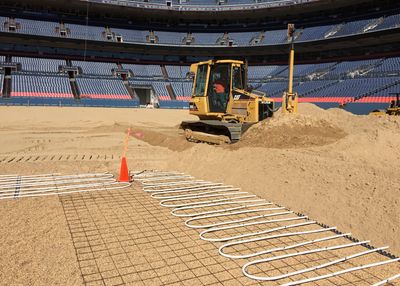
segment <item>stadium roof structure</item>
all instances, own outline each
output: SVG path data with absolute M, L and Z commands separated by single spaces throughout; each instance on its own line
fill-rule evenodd
M 191 4 L 190 0 L 186 0 L 186 4 L 179 4 L 178 0 L 150 0 L 146 1 L 120 0 L 73 0 L 67 1 L 63 0 L 59 1 L 49 0 L 0 0 L 0 5 L 24 9 L 25 8 L 50 11 L 49 14 L 60 12 L 68 13 L 72 15 L 77 13 L 83 15 L 88 7 L 90 8 L 90 14 L 102 16 L 109 18 L 130 18 L 136 21 L 146 21 L 150 20 L 165 21 L 212 22 L 223 22 L 230 21 L 234 22 L 241 21 L 256 21 L 262 19 L 278 20 L 280 21 L 298 19 L 305 19 L 314 15 L 327 16 L 332 14 L 339 17 L 352 11 L 355 13 L 368 9 L 375 9 L 377 6 L 390 8 L 395 7 L 399 7 L 399 1 L 393 0 L 281 0 L 274 1 L 272 0 L 241 0 L 249 3 L 247 4 L 229 4 L 229 0 L 221 0 L 228 4 L 203 5 L 193 4 L 200 2 L 196 1 Z

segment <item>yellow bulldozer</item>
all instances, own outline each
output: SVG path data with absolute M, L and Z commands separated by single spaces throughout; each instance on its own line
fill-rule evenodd
M 388 114 L 386 115 L 400 116 L 400 93 L 390 93 L 390 95 L 392 95 L 396 96 L 396 99 L 391 101 L 389 107 L 385 110 L 375 110 L 370 113 L 372 115 L 383 115 Z
M 192 96 L 189 105 L 189 110 L 190 114 L 198 116 L 200 120 L 194 121 L 183 121 L 180 127 L 184 132 L 186 139 L 193 142 L 204 142 L 215 144 L 233 143 L 238 141 L 243 133 L 252 125 L 273 116 L 275 109 L 274 100 L 266 96 L 266 94 L 258 91 L 254 91 L 248 87 L 247 72 L 247 65 L 244 61 L 238 60 L 210 60 L 190 65 L 190 72 L 193 82 Z M 297 112 L 298 96 L 293 91 L 294 48 L 293 41 L 294 26 L 289 24 L 288 31 L 288 37 L 292 38 L 289 61 L 289 78 L 288 91 L 284 93 L 282 100 L 282 111 L 288 113 L 293 113 Z

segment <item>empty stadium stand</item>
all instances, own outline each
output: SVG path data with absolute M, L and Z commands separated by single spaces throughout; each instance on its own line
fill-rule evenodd
M 236 45 L 240 46 L 261 45 L 275 45 L 287 43 L 287 27 L 277 30 L 221 33 L 215 32 L 196 32 L 192 34 L 193 40 L 188 42 L 184 40 L 187 36 L 187 33 L 181 32 L 140 30 L 116 28 L 112 27 L 89 26 L 67 23 L 34 20 L 19 18 L 15 18 L 16 28 L 8 29 L 11 18 L 4 17 L 0 17 L 0 27 L 3 32 L 18 33 L 42 36 L 92 40 L 95 41 L 108 41 L 128 43 L 164 44 L 169 45 L 187 45 L 189 44 L 210 46 L 219 45 Z M 396 28 L 400 26 L 400 14 L 385 17 L 339 23 L 334 25 L 323 25 L 306 27 L 298 30 L 295 41 L 299 42 L 321 40 L 338 37 L 348 36 L 386 29 Z M 154 41 L 149 35 L 154 32 Z M 259 37 L 258 41 L 252 40 Z
M 231 10 L 253 9 L 269 7 L 283 7 L 300 4 L 314 2 L 319 0 L 225 0 L 221 1 L 215 0 L 188 0 L 184 1 L 174 0 L 169 1 L 159 0 L 128 0 L 126 1 L 107 1 L 106 4 L 125 6 L 152 9 L 175 9 L 179 11 L 183 10 L 188 11 L 205 11 L 226 10 L 233 11 Z M 105 3 L 101 0 L 89 0 L 89 2 Z
M 134 77 L 144 77 L 148 78 L 157 77 L 161 77 L 163 76 L 160 65 L 146 65 L 140 64 L 142 65 L 134 64 L 122 64 L 122 68 L 130 70 L 133 72 Z
M 85 61 L 87 62 L 81 61 L 72 61 L 72 66 L 80 67 L 81 68 L 84 75 L 98 75 L 111 76 L 112 74 L 112 70 L 117 68 L 117 65 L 114 63 L 109 63 L 93 62 Z
M 316 102 L 334 102 L 340 104 L 348 102 L 389 102 L 393 97 L 390 93 L 399 92 L 400 84 L 400 57 L 365 60 L 336 62 L 316 64 L 304 64 L 296 65 L 294 89 L 299 93 L 301 101 Z M 21 71 L 11 73 L 12 88 L 10 94 L 11 98 L 42 98 L 77 99 L 87 103 L 91 100 L 99 100 L 98 105 L 103 100 L 111 102 L 126 101 L 136 101 L 135 97 L 121 78 L 111 74 L 111 70 L 119 67 L 118 63 L 71 61 L 72 66 L 81 67 L 83 74 L 71 78 L 59 72 L 59 66 L 66 65 L 67 60 L 22 57 L 12 56 L 12 62 L 21 64 Z M 132 88 L 144 88 L 150 90 L 162 105 L 163 101 L 171 102 L 186 102 L 190 100 L 192 83 L 186 80 L 186 76 L 189 70 L 189 66 L 123 64 L 122 67 L 132 71 L 128 82 Z M 287 89 L 287 65 L 272 65 L 270 66 L 249 66 L 249 78 L 252 86 L 274 98 L 279 102 L 282 94 Z M 0 92 L 4 81 L 4 75 L 0 72 Z M 4 62 L 6 58 L 0 55 L 0 62 Z M 74 82 L 78 90 L 73 91 Z M 163 75 L 163 68 L 167 71 Z
M 73 95 L 68 78 L 63 76 L 48 76 L 36 74 L 32 75 L 24 74 L 13 74 L 12 77 L 12 88 L 11 97 L 33 97 L 66 98 L 73 98 Z
M 15 63 L 21 63 L 22 71 L 25 72 L 51 73 L 58 73 L 59 71 L 59 66 L 67 65 L 65 60 L 46 59 L 42 58 L 15 57 L 12 57 L 12 62 Z
M 80 93 L 80 98 L 101 99 L 109 99 L 128 100 L 132 99 L 122 81 L 118 79 L 107 79 L 89 78 L 77 77 L 76 81 L 78 85 Z
M 173 66 L 167 65 L 165 66 L 169 78 L 177 78 L 181 79 L 185 78 L 187 74 L 189 71 L 189 66 Z
M 171 85 L 173 89 L 176 96 L 176 99 L 182 101 L 189 101 L 191 96 L 192 90 L 192 83 L 190 82 L 171 82 Z

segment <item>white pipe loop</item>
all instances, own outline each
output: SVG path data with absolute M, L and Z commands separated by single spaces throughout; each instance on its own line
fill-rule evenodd
M 106 181 L 115 180 L 108 177 L 95 177 L 91 178 L 79 179 L 74 179 L 58 180 L 42 182 L 29 183 L 19 182 L 14 182 L 16 183 L 0 186 L 0 192 L 5 189 L 6 191 L 13 188 L 20 187 L 18 188 L 27 187 L 32 187 L 45 186 L 57 184 L 61 185 L 64 184 L 78 183 L 82 182 L 99 181 Z
M 0 197 L 0 200 L 6 199 L 10 199 L 28 197 L 40 197 L 54 195 L 64 195 L 77 193 L 81 193 L 97 191 L 107 191 L 119 189 L 124 189 L 132 185 L 129 183 L 122 183 L 116 182 L 107 186 L 107 185 L 102 188 L 87 189 L 81 190 L 70 191 L 54 192 L 50 192 L 38 194 L 30 194 L 24 195 L 23 193 L 18 195 L 19 196 L 14 196 Z M 118 186 L 113 186 L 109 187 L 111 185 L 116 185 Z
M 244 255 L 239 255 L 234 257 L 241 258 L 246 258 L 244 259 L 252 258 L 258 256 L 272 253 L 280 251 L 284 251 L 299 247 L 317 243 L 320 242 L 331 240 L 344 237 L 350 234 L 339 234 L 341 235 L 337 235 L 319 238 L 317 239 L 305 241 L 303 242 L 290 245 L 283 246 L 256 252 Z M 328 228 L 326 229 L 320 229 L 316 232 L 317 231 L 310 231 L 306 233 L 301 231 L 302 235 L 306 234 L 310 234 L 324 232 L 333 230 L 336 228 Z M 282 237 L 282 235 L 275 235 L 268 238 L 272 239 L 273 238 Z M 230 257 L 231 255 L 227 254 L 226 255 Z M 285 235 L 286 237 L 289 235 Z
M 374 249 L 361 252 L 341 258 L 325 263 L 315 266 L 295 271 L 280 275 L 268 277 L 269 276 L 259 276 L 250 274 L 247 272 L 247 268 L 261 263 L 265 263 L 266 261 L 270 262 L 270 261 L 283 259 L 289 257 L 293 257 L 293 255 L 289 254 L 275 257 L 266 259 L 262 259 L 253 261 L 245 264 L 242 268 L 243 273 L 248 277 L 256 280 L 267 281 L 274 281 L 284 279 L 293 276 L 309 272 L 314 271 L 334 265 L 343 262 L 362 256 L 388 248 L 386 247 L 382 247 L 380 248 Z M 338 246 L 330 247 L 326 247 L 326 249 L 330 248 L 332 250 L 350 247 L 356 246 L 361 243 L 351 243 L 353 244 L 342 245 Z M 314 251 L 319 250 L 317 252 L 328 251 L 322 248 L 313 250 Z M 301 255 L 308 255 L 307 251 L 303 251 Z
M 316 222 L 312 221 L 273 228 L 265 230 L 228 237 L 216 238 L 208 238 L 204 235 L 226 230 L 255 225 L 309 219 L 305 216 L 301 216 L 278 219 L 254 221 L 261 218 L 294 213 L 289 211 L 259 215 L 235 220 L 225 221 L 203 225 L 193 224 L 194 221 L 219 217 L 230 216 L 237 214 L 254 213 L 267 210 L 285 209 L 284 207 L 252 210 L 243 210 L 246 208 L 274 204 L 262 199 L 248 200 L 243 199 L 256 196 L 231 197 L 216 200 L 193 202 L 182 204 L 169 204 L 173 202 L 214 197 L 243 194 L 237 188 L 234 193 L 230 193 L 232 186 L 222 186 L 222 184 L 199 180 L 190 180 L 194 177 L 180 173 L 168 172 L 163 175 L 162 172 L 153 174 L 149 172 L 136 175 L 136 179 L 142 183 L 143 191 L 151 193 L 152 198 L 161 200 L 160 205 L 168 207 L 175 207 L 171 212 L 175 217 L 192 217 L 185 221 L 185 225 L 192 228 L 210 228 L 200 232 L 200 238 L 209 241 L 226 241 L 245 238 L 307 225 L 316 224 Z M 247 268 L 252 265 L 291 257 L 356 246 L 366 244 L 368 241 L 354 243 L 314 249 L 306 251 L 283 255 L 266 259 L 262 259 L 247 263 L 242 269 L 244 274 L 252 279 L 269 281 L 278 280 L 292 276 L 320 269 L 360 256 L 385 249 L 387 247 L 365 251 L 316 266 L 273 277 L 253 276 L 247 273 Z M 324 241 L 345 237 L 351 234 L 339 234 L 306 241 L 294 244 L 242 255 L 230 255 L 223 252 L 225 248 L 241 244 L 277 238 L 292 236 L 298 236 L 335 230 L 335 227 L 304 231 L 284 233 L 236 241 L 222 245 L 219 249 L 219 253 L 223 256 L 234 259 L 239 258 L 249 258 L 264 254 L 287 250 Z M 283 285 L 293 285 L 320 280 L 353 271 L 399 261 L 400 258 L 388 261 L 366 265 L 298 281 L 288 283 Z M 187 210 L 237 204 L 238 206 L 194 213 L 181 213 Z M 377 283 L 372 286 L 379 286 L 398 278 L 400 274 Z M 242 201 L 234 201 L 238 198 Z
M 167 182 L 155 183 L 151 183 L 139 182 L 142 184 L 143 188 L 148 188 L 162 186 L 168 186 L 179 185 L 183 185 L 188 184 L 196 180 L 191 179 L 188 179 L 186 180 L 180 180 Z
M 281 222 L 300 220 L 304 219 L 308 219 L 308 217 L 306 216 L 295 216 L 297 217 L 284 218 L 280 219 L 266 220 L 248 223 L 240 223 L 235 225 L 222 227 L 213 227 L 205 230 L 200 233 L 200 238 L 203 240 L 217 242 L 221 242 L 228 241 L 233 239 L 246 237 L 247 234 L 241 235 L 239 237 L 235 236 L 231 237 L 215 238 L 209 238 L 205 237 L 206 234 L 213 233 L 230 229 L 240 228 L 241 227 L 257 225 L 261 224 L 265 224 Z
M 184 173 L 176 172 L 157 172 L 153 173 L 145 173 L 134 175 L 132 176 L 137 179 L 138 178 L 150 178 L 157 177 L 168 176 L 172 176 L 185 175 Z
M 26 179 L 32 179 L 36 178 L 52 176 L 57 175 L 61 175 L 58 173 L 50 173 L 48 174 L 30 175 L 26 175 L 20 176 L 16 174 L 4 175 L 0 175 L 0 182 L 10 180 L 14 180 L 18 178 L 18 177 Z
M 165 176 L 150 178 L 146 178 L 140 179 L 142 178 L 136 178 L 137 181 L 144 182 L 144 183 L 160 181 L 165 181 L 179 179 L 193 179 L 195 178 L 189 175 L 182 175 L 180 176 Z
M 187 192 L 195 191 L 200 190 L 214 189 L 220 187 L 218 188 L 234 187 L 232 186 L 222 186 L 222 184 L 218 183 L 209 183 L 205 184 L 197 185 L 192 185 L 183 187 L 164 189 L 156 189 L 148 190 L 145 192 L 152 193 L 152 197 L 154 195 L 163 194 Z
M 150 184 L 146 184 L 148 185 L 142 184 L 143 185 L 142 189 L 147 192 L 154 188 L 158 188 L 161 187 L 160 191 L 161 190 L 163 190 L 162 187 L 166 187 L 184 185 L 193 185 L 193 186 L 205 184 L 209 183 L 213 183 L 212 182 L 200 180 L 185 180 L 183 181 L 178 181 L 170 183 L 164 183 Z
M 249 195 L 245 196 L 226 198 L 214 200 L 202 201 L 194 203 L 181 204 L 179 205 L 174 206 L 176 210 L 177 209 L 187 209 L 198 208 L 214 206 L 218 205 L 220 203 L 226 203 L 224 204 L 235 203 L 231 201 L 249 198 L 253 198 L 257 196 L 255 195 Z M 241 194 L 244 193 L 248 193 L 246 192 L 240 192 Z M 240 203 L 240 202 L 241 201 L 237 202 Z
M 248 192 L 240 192 L 238 188 L 231 188 L 226 190 L 228 191 L 224 192 L 215 194 L 215 193 L 211 194 L 207 194 L 196 196 L 190 195 L 192 196 L 186 196 L 182 198 L 175 198 L 167 199 L 160 201 L 160 205 L 166 207 L 175 207 L 186 206 L 194 204 L 203 203 L 215 202 L 215 200 L 209 201 L 193 202 L 193 200 L 208 198 L 223 197 L 224 199 L 228 199 L 232 197 L 225 197 L 228 196 L 234 196 L 239 195 L 248 194 Z M 169 202 L 185 201 L 187 200 L 191 200 L 191 202 L 183 204 L 169 204 Z
M 289 286 L 300 285 L 300 284 L 312 282 L 324 279 L 330 278 L 348 273 L 361 270 L 370 268 L 384 265 L 400 261 L 400 258 L 395 258 L 397 259 L 392 259 L 380 262 L 367 264 L 350 268 L 324 275 L 322 275 L 306 279 L 296 281 L 283 284 L 282 286 Z
M 372 285 L 370 286 L 380 286 L 395 280 L 400 278 L 400 273 L 398 274 L 397 274 L 389 278 L 383 280 Z
M 311 234 L 329 231 L 337 229 L 335 227 L 328 228 L 322 228 L 314 230 L 310 230 L 297 232 L 287 232 L 274 235 L 265 236 L 236 241 L 227 243 L 219 247 L 219 252 L 222 256 L 234 259 L 240 259 L 253 257 L 259 255 L 258 253 L 254 253 L 241 255 L 231 255 L 224 252 L 224 249 L 234 246 L 242 244 L 250 243 L 278 238 L 303 235 Z M 287 229 L 300 227 L 315 224 L 317 223 L 314 221 L 310 221 L 304 223 L 288 225 L 289 226 L 282 226 L 266 230 L 260 234 L 265 234 L 283 230 L 287 230 Z M 240 238 L 240 236 L 236 236 L 228 240 L 236 239 Z M 245 235 L 244 237 L 249 237 L 249 235 Z
M 155 193 L 150 196 L 154 199 L 162 200 L 177 199 L 182 199 L 190 197 L 197 196 L 198 197 L 202 195 L 213 194 L 222 193 L 234 190 L 241 190 L 238 188 L 230 188 L 226 186 L 223 186 L 219 187 L 215 187 L 205 188 L 202 190 L 196 190 L 186 191 L 183 193 L 189 192 L 189 194 L 181 194 L 172 196 L 161 196 L 165 194 L 161 193 Z M 204 190 L 211 190 L 209 191 L 205 191 L 204 193 Z M 167 192 L 167 195 L 170 193 L 171 192 Z
M 262 218 L 290 214 L 294 211 L 289 211 L 274 213 L 265 214 L 261 215 L 246 217 L 247 218 L 233 220 L 214 223 L 210 224 L 202 225 L 194 225 L 189 223 L 191 222 L 203 219 L 209 219 L 211 218 L 242 214 L 264 211 L 281 210 L 286 209 L 283 207 L 276 207 L 272 208 L 261 208 L 252 210 L 238 211 L 227 213 L 220 213 L 208 215 L 203 215 L 192 218 L 185 221 L 185 225 L 192 228 L 213 228 L 218 226 L 236 223 L 240 223 L 257 219 Z M 265 205 L 273 205 L 273 203 L 265 203 Z M 260 205 L 262 204 L 257 204 Z M 237 209 L 239 208 L 234 208 Z
M 315 221 L 307 221 L 305 222 L 299 223 L 281 226 L 280 226 L 273 228 L 259 231 L 248 233 L 243 234 L 229 237 L 222 238 L 222 240 L 218 239 L 213 239 L 210 241 L 226 241 L 231 240 L 248 237 L 274 232 L 280 230 L 284 230 L 295 227 L 299 227 L 309 225 L 318 223 Z M 244 241 L 240 241 L 238 242 L 242 242 Z
M 77 185 L 57 185 L 49 187 L 29 188 L 18 188 L 19 192 L 30 193 L 34 193 L 50 191 L 57 190 L 71 189 L 78 188 L 83 188 L 92 186 L 96 186 L 108 184 L 115 182 L 115 180 L 111 180 L 107 181 L 103 181 L 100 183 L 81 184 Z M 6 195 L 9 193 L 15 193 L 16 189 L 16 188 L 13 189 L 0 191 L 0 196 Z
M 0 186 L 15 183 L 16 180 L 18 180 L 25 183 L 29 183 L 42 182 L 58 180 L 78 179 L 90 177 L 105 177 L 112 178 L 113 176 L 112 174 L 108 173 L 96 173 L 92 174 L 87 174 L 73 175 L 57 176 L 51 175 L 40 177 L 36 177 L 32 178 L 24 176 L 19 176 L 12 180 L 0 182 Z
M 230 208 L 225 208 L 216 210 L 206 211 L 195 213 L 184 213 L 182 214 L 176 213 L 183 210 L 184 211 L 188 209 L 201 208 L 213 206 L 230 205 L 240 204 L 245 203 L 245 204 L 250 203 L 264 202 L 267 200 L 263 199 L 256 199 L 254 200 L 246 200 L 238 202 L 226 202 L 211 204 L 205 206 L 191 207 L 186 207 L 176 208 L 171 211 L 171 214 L 178 217 L 193 217 L 201 215 L 205 215 L 208 214 L 225 212 L 231 210 L 245 208 L 249 206 L 247 205 L 239 205 L 238 207 Z

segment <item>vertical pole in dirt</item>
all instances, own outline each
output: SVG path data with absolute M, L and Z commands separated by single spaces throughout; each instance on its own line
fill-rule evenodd
M 132 129 L 128 128 L 124 143 L 124 147 L 121 160 L 120 172 L 118 181 L 121 182 L 128 182 L 130 181 L 129 172 L 126 159 L 126 154 L 128 147 L 129 139 L 131 131 L 131 130 Z

